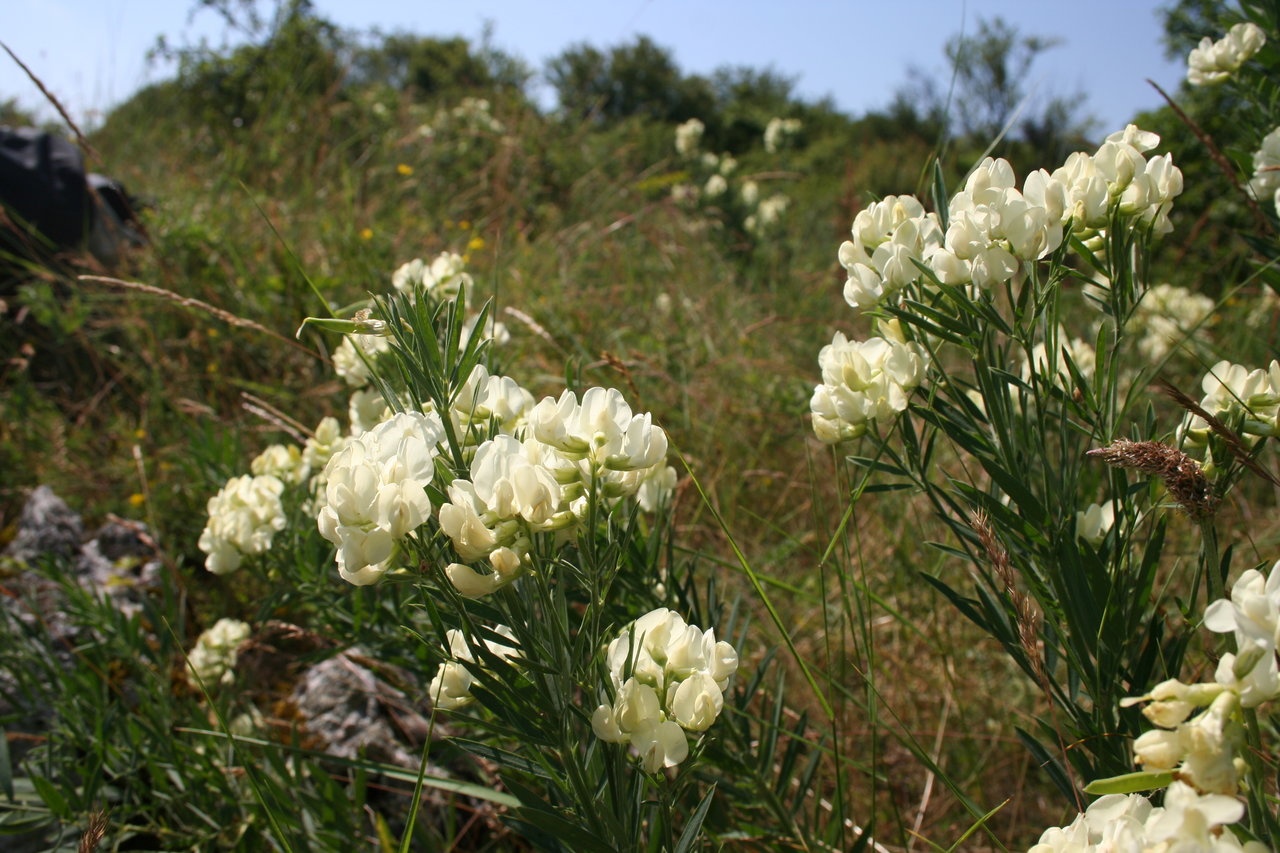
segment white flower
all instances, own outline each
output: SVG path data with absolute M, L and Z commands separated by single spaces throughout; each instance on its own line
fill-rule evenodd
M 472 651 L 472 644 L 483 647 L 503 660 L 511 661 L 520 658 L 519 650 L 513 646 L 474 635 L 470 644 L 464 633 L 456 629 L 450 629 L 445 633 L 448 644 L 447 654 L 451 659 L 440 665 L 429 686 L 429 694 L 439 710 L 456 710 L 472 702 L 471 689 L 476 680 L 473 669 L 479 668 Z M 492 632 L 514 642 L 514 634 L 506 626 L 496 626 Z
M 708 198 L 715 198 L 725 193 L 728 188 L 727 180 L 720 174 L 715 174 L 710 177 L 703 188 L 703 194 Z
M 358 436 L 372 429 L 392 416 L 393 412 L 377 389 L 363 389 L 352 392 L 348 407 L 348 417 L 352 436 Z
M 375 582 L 385 570 L 398 541 L 422 525 L 430 517 L 432 506 L 424 488 L 434 476 L 434 460 L 444 436 L 443 426 L 436 414 L 409 413 L 400 413 L 358 437 L 331 458 L 324 472 L 325 490 L 316 520 L 321 535 L 338 546 L 337 559 L 340 574 L 351 583 L 364 584 Z
M 716 641 L 713 629 L 703 632 L 669 609 L 659 608 L 640 617 L 611 642 L 604 653 L 613 688 L 613 699 L 598 706 L 592 716 L 593 729 L 599 738 L 614 743 L 629 744 L 639 755 L 647 773 L 674 766 L 687 757 L 688 747 L 685 731 L 706 732 L 724 707 L 723 693 L 738 664 L 737 654 L 730 644 Z
M 309 473 L 309 468 L 304 461 L 301 448 L 296 445 L 277 445 L 269 446 L 250 462 L 250 473 L 259 476 L 273 476 L 288 484 L 297 484 L 305 481 Z
M 790 118 L 772 117 L 768 123 L 763 136 L 764 146 L 767 153 L 773 154 L 778 152 L 786 140 L 795 136 L 800 132 L 802 125 L 800 119 Z
M 917 265 L 942 248 L 943 236 L 937 216 L 931 213 L 926 214 L 920 202 L 912 196 L 888 196 L 856 214 L 852 227 L 853 240 L 844 242 L 839 248 L 838 259 L 849 275 L 843 295 L 853 308 L 864 309 L 893 296 L 922 275 Z
M 1266 40 L 1264 31 L 1252 22 L 1235 24 L 1225 37 L 1215 42 L 1207 35 L 1189 55 L 1187 77 L 1189 83 L 1194 86 L 1211 85 L 1222 83 L 1241 67 L 1243 63 L 1261 49 Z
M 647 469 L 665 462 L 668 443 L 665 431 L 652 423 L 652 416 L 648 413 L 634 415 L 620 391 L 593 386 L 584 393 L 580 402 L 574 393 L 566 390 L 558 399 L 546 397 L 534 407 L 528 417 L 534 439 L 554 449 L 565 460 L 582 462 L 581 475 L 583 485 L 590 485 L 593 478 L 603 477 L 621 485 L 623 478 L 611 477 L 612 473 Z M 631 491 L 640 486 L 637 480 Z
M 824 442 L 833 443 L 858 437 L 865 432 L 869 423 L 889 418 L 906 409 L 909 395 L 921 383 L 928 369 L 929 359 L 927 352 L 918 344 L 893 341 L 877 337 L 864 342 L 850 341 L 840 332 L 836 332 L 830 345 L 823 348 L 818 356 L 824 383 L 816 386 L 810 403 L 815 433 Z
M 1277 644 L 1280 639 L 1280 562 L 1272 567 L 1268 575 L 1252 569 L 1243 573 L 1231 589 L 1230 598 L 1214 601 L 1205 611 L 1204 624 L 1209 630 L 1219 633 L 1234 633 L 1238 654 L 1223 655 L 1216 677 L 1217 682 L 1238 692 L 1243 706 L 1250 708 L 1280 696 L 1280 669 L 1276 660 Z
M 1249 185 L 1255 196 L 1260 200 L 1272 200 L 1276 207 L 1278 213 L 1280 213 L 1280 127 L 1276 127 L 1264 138 L 1259 149 L 1253 156 L 1254 173 Z
M 301 453 L 302 463 L 311 471 L 322 471 L 333 454 L 342 448 L 349 439 L 343 435 L 340 425 L 336 418 L 327 415 L 317 426 L 312 436 L 307 439 Z
M 1215 794 L 1201 794 L 1182 782 L 1175 781 L 1165 792 L 1163 807 L 1152 807 L 1147 799 L 1137 794 L 1103 796 L 1093 803 L 1067 827 L 1046 829 L 1038 844 L 1030 848 L 1029 853 L 1224 853 L 1243 850 L 1247 853 L 1266 853 L 1267 847 L 1257 842 L 1246 842 L 1243 846 L 1225 826 L 1239 821 L 1244 815 L 1243 803 L 1233 797 Z
M 1212 315 L 1215 303 L 1211 298 L 1193 292 L 1186 288 L 1163 283 L 1150 288 L 1143 296 L 1124 327 L 1128 335 L 1142 335 L 1138 342 L 1139 351 L 1146 361 L 1155 362 L 1163 359 L 1174 346 L 1186 338 Z
M 238 568 L 244 555 L 262 554 L 269 548 L 274 534 L 285 527 L 286 521 L 280 497 L 284 489 L 283 481 L 273 476 L 245 476 L 230 479 L 207 504 L 209 519 L 198 541 L 199 548 L 207 554 L 206 569 L 216 574 L 225 574 Z
M 1091 504 L 1083 511 L 1077 512 L 1076 523 L 1076 537 L 1083 539 L 1095 548 L 1101 545 L 1114 523 L 1116 505 L 1114 501 L 1102 505 L 1096 504 Z
M 705 129 L 704 123 L 696 118 L 692 118 L 677 127 L 675 133 L 675 146 L 678 154 L 682 157 L 688 158 L 695 154 Z
M 499 434 L 512 435 L 524 427 L 526 418 L 535 403 L 532 394 L 508 377 L 491 375 L 483 365 L 477 364 L 456 394 L 450 407 L 456 434 L 467 443 L 479 443 L 488 437 L 488 425 L 495 420 Z
M 455 297 L 460 293 L 464 293 L 470 305 L 474 283 L 473 279 L 465 270 L 465 262 L 461 255 L 446 251 L 438 255 L 428 264 L 420 259 L 415 259 L 399 267 L 392 277 L 392 284 L 398 292 L 412 297 L 419 287 L 438 302 Z
M 221 618 L 210 628 L 201 633 L 196 643 L 187 656 L 189 670 L 187 674 L 188 682 L 197 690 L 210 690 L 219 684 L 228 685 L 233 682 L 238 647 L 250 637 L 251 629 L 247 623 L 231 618 Z
M 332 358 L 335 371 L 348 385 L 358 388 L 368 384 L 371 379 L 370 364 L 376 364 L 380 357 L 390 352 L 391 347 L 390 338 L 377 335 L 346 335 L 333 354 Z
M 1202 389 L 1206 393 L 1199 406 L 1222 421 L 1242 417 L 1241 431 L 1248 436 L 1271 436 L 1280 433 L 1280 362 L 1273 361 L 1267 369 L 1250 370 L 1246 367 L 1223 360 L 1214 365 L 1202 380 Z M 1208 438 L 1209 424 L 1198 415 L 1189 415 L 1180 430 L 1187 440 L 1195 444 L 1203 444 Z
M 1240 698 L 1238 693 L 1210 684 L 1210 689 L 1184 693 L 1185 699 L 1166 700 L 1166 704 L 1151 715 L 1163 722 L 1173 722 L 1187 707 L 1211 692 L 1217 692 L 1207 709 L 1196 716 L 1177 723 L 1173 729 L 1155 729 L 1144 733 L 1134 740 L 1133 747 L 1136 759 L 1146 770 L 1177 771 L 1179 778 L 1189 781 L 1202 791 L 1229 794 L 1236 793 L 1244 762 L 1240 754 L 1244 746 L 1244 730 L 1239 718 Z

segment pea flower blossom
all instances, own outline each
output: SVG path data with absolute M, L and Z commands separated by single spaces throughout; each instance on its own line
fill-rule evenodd
M 211 689 L 218 685 L 230 685 L 234 679 L 234 668 L 237 658 L 237 649 L 251 635 L 251 628 L 247 623 L 231 618 L 221 618 L 211 627 L 202 632 L 187 656 L 188 669 L 187 678 L 194 689 Z
M 206 569 L 215 574 L 226 574 L 239 568 L 245 555 L 260 555 L 269 548 L 275 533 L 283 529 L 286 522 L 281 496 L 285 485 L 278 477 L 244 475 L 230 479 L 218 493 L 207 502 L 208 521 L 198 540 L 198 546 L 206 555 Z
M 877 337 L 864 341 L 849 341 L 842 332 L 836 332 L 831 343 L 820 351 L 819 358 L 823 382 L 815 387 L 810 403 L 815 434 L 823 442 L 834 443 L 859 437 L 867 430 L 868 424 L 889 418 L 905 410 L 911 393 L 924 379 L 930 362 L 928 354 L 919 344 Z
M 464 707 L 472 702 L 471 689 L 477 679 L 474 671 L 479 665 L 463 632 L 456 629 L 449 629 L 446 634 L 450 659 L 440 665 L 429 686 L 429 694 L 438 709 L 449 711 Z M 504 660 L 511 661 L 519 658 L 518 648 L 497 641 L 473 636 L 472 642 L 483 645 L 486 650 Z M 494 634 L 514 641 L 514 636 L 510 629 L 504 626 L 498 626 L 493 629 Z
M 1266 39 L 1264 31 L 1251 21 L 1234 25 L 1223 38 L 1216 41 L 1207 36 L 1189 53 L 1187 79 L 1192 86 L 1216 85 L 1225 81 L 1264 46 Z
M 591 717 L 594 734 L 610 743 L 629 744 L 639 754 L 643 768 L 650 773 L 678 765 L 688 754 L 687 732 L 704 732 L 712 725 L 724 706 L 723 692 L 738 666 L 737 653 L 729 643 L 715 640 L 714 628 L 704 632 L 667 608 L 659 608 L 638 619 L 609 644 L 605 656 L 611 679 L 611 699 L 600 704 Z
M 324 472 L 325 490 L 316 521 L 321 535 L 338 546 L 337 563 L 341 577 L 359 586 L 375 582 L 387 570 L 398 541 L 419 527 L 431 516 L 432 507 L 425 488 L 434 476 L 434 460 L 445 434 L 440 418 L 433 413 L 402 412 L 359 436 L 330 459 Z

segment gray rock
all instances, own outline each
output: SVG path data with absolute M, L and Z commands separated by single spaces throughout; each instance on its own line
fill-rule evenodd
M 80 550 L 83 534 L 83 527 L 80 516 L 71 510 L 66 503 L 47 486 L 40 486 L 32 492 L 20 516 L 17 535 L 5 551 L 5 555 L 30 565 L 44 557 L 69 559 Z
M 362 757 L 375 761 L 414 769 L 418 768 L 421 745 L 425 740 L 429 724 L 402 692 L 378 677 L 372 670 L 352 658 L 360 656 L 358 650 L 349 650 L 310 667 L 301 676 L 292 697 L 308 733 L 324 741 L 328 753 L 341 758 L 353 759 Z

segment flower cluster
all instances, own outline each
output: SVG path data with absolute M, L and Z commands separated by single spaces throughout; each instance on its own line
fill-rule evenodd
M 1229 598 L 1213 602 L 1206 610 L 1204 624 L 1209 630 L 1218 633 L 1233 633 L 1238 653 L 1222 655 L 1215 677 L 1216 682 L 1239 693 L 1242 707 L 1251 708 L 1280 697 L 1280 668 L 1277 664 L 1277 643 L 1280 638 L 1280 563 L 1276 563 L 1266 577 L 1256 569 L 1246 570 L 1233 585 Z
M 605 654 L 611 682 L 609 694 L 591 716 L 594 733 L 606 742 L 628 744 L 639 754 L 644 769 L 651 774 L 677 765 L 688 756 L 687 732 L 704 732 L 712 725 L 724 706 L 723 692 L 739 664 L 736 652 L 729 643 L 715 640 L 714 628 L 703 632 L 669 609 L 659 608 L 638 619 L 609 644 Z
M 485 98 L 464 97 L 452 109 L 441 108 L 435 112 L 434 117 L 430 122 L 421 124 L 418 129 L 418 135 L 424 139 L 433 141 L 447 133 L 459 136 L 456 144 L 459 151 L 464 152 L 470 147 L 468 137 L 483 136 L 495 136 L 505 133 L 505 127 L 501 121 L 492 114 L 490 102 Z
M 892 417 L 906 409 L 911 392 L 923 381 L 930 362 L 928 354 L 921 345 L 898 338 L 874 337 L 866 341 L 849 341 L 842 332 L 836 332 L 831 344 L 821 350 L 819 357 L 823 381 L 814 390 L 810 403 L 815 433 L 822 442 L 835 443 L 856 438 L 865 433 L 870 423 Z
M 1185 684 L 1175 678 L 1164 681 L 1144 695 L 1123 700 L 1122 707 L 1144 702 L 1143 714 L 1157 727 L 1140 735 L 1132 744 L 1136 758 L 1146 771 L 1171 773 L 1175 781 L 1165 794 L 1166 811 L 1171 803 L 1191 805 L 1210 804 L 1212 811 L 1204 813 L 1210 824 L 1231 824 L 1243 818 L 1243 807 L 1236 799 L 1247 766 L 1244 709 L 1254 709 L 1280 696 L 1280 668 L 1277 664 L 1277 637 L 1280 633 L 1280 562 L 1266 575 L 1257 570 L 1246 570 L 1233 586 L 1229 598 L 1213 602 L 1206 610 L 1204 624 L 1213 632 L 1234 634 L 1237 652 L 1222 656 L 1213 682 Z M 1122 814 L 1108 811 L 1103 799 L 1091 806 L 1085 818 L 1097 808 L 1101 817 L 1092 829 L 1113 832 L 1138 825 L 1125 821 Z M 1237 846 L 1204 847 L 1194 849 L 1241 849 Z M 1234 839 L 1230 832 L 1215 833 L 1220 839 Z M 1172 836 L 1146 836 L 1155 842 Z
M 634 414 L 618 390 L 595 387 L 585 392 L 580 402 L 574 392 L 566 391 L 558 399 L 547 397 L 530 409 L 520 405 L 505 408 L 511 426 L 527 421 L 524 439 L 500 432 L 478 444 L 467 474 L 447 485 L 448 499 L 439 509 L 439 524 L 464 562 L 486 561 L 492 572 L 485 574 L 458 562 L 447 567 L 447 575 L 463 595 L 478 596 L 497 590 L 519 577 L 526 567 L 536 533 L 574 530 L 584 519 L 592 501 L 610 505 L 623 498 L 635 498 L 650 508 L 661 498 L 654 493 L 674 485 L 675 471 L 665 464 L 667 437 L 648 414 Z M 505 401 L 525 401 L 507 387 Z
M 325 490 L 316 521 L 321 535 L 338 546 L 337 563 L 341 577 L 355 584 L 373 583 L 387 570 L 397 542 L 430 519 L 433 508 L 425 488 L 434 476 L 434 460 L 446 433 L 438 416 L 433 413 L 402 412 L 359 436 L 331 458 L 324 471 Z
M 705 124 L 697 118 L 692 118 L 677 127 L 675 133 L 675 147 L 678 154 L 685 158 L 692 157 L 698 150 L 703 135 L 705 131 Z
M 1043 258 L 1061 246 L 1068 230 L 1096 250 L 1101 248 L 1100 234 L 1116 212 L 1151 227 L 1156 233 L 1167 233 L 1172 199 L 1182 192 L 1182 176 L 1168 154 L 1148 159 L 1144 155 L 1159 143 L 1159 137 L 1130 125 L 1123 131 L 1112 134 L 1093 155 L 1076 151 L 1053 173 L 1041 169 L 1028 175 L 1020 192 L 1008 161 L 987 158 L 968 176 L 964 188 L 949 201 L 947 228 L 913 196 L 888 196 L 855 215 L 851 239 L 840 246 L 839 259 L 847 274 L 844 297 L 853 308 L 863 310 L 892 299 L 907 286 L 925 278 L 924 269 L 943 284 L 987 287 L 1012 280 L 1025 263 Z
M 802 122 L 795 118 L 772 117 L 768 123 L 763 136 L 764 146 L 767 153 L 774 154 L 780 151 L 784 146 L 786 142 L 799 134 L 802 128 Z
M 198 540 L 198 546 L 206 555 L 206 569 L 218 575 L 237 570 L 245 555 L 261 555 L 270 547 L 274 534 L 285 527 L 286 519 L 281 497 L 285 487 L 281 479 L 268 475 L 259 476 L 246 475 L 232 478 L 207 504 L 208 521 Z
M 1214 85 L 1224 82 L 1242 66 L 1245 61 L 1255 54 L 1264 46 L 1266 40 L 1264 31 L 1255 24 L 1246 22 L 1234 25 L 1224 37 L 1215 42 L 1209 37 L 1204 37 L 1196 48 L 1191 51 L 1188 57 L 1187 81 L 1194 86 Z
M 755 180 L 747 179 L 734 186 L 733 177 L 739 162 L 729 153 L 718 154 L 699 150 L 706 127 L 701 120 L 693 118 L 678 126 L 675 132 L 675 146 L 677 153 L 686 163 L 693 183 L 675 183 L 671 188 L 671 199 L 683 205 L 694 206 L 702 202 L 715 202 L 719 211 L 732 210 L 741 216 L 742 230 L 755 237 L 763 237 L 780 222 L 791 201 L 785 194 L 776 193 L 762 199 L 759 186 Z M 775 118 L 767 126 L 764 137 L 766 152 L 776 154 L 784 140 L 794 137 L 801 128 L 800 120 Z
M 464 707 L 472 701 L 471 689 L 477 679 L 473 670 L 480 666 L 473 653 L 473 645 L 482 646 L 488 652 L 506 661 L 519 659 L 519 652 L 514 646 L 473 636 L 470 644 L 462 631 L 450 629 L 446 635 L 450 660 L 440 665 L 429 686 L 429 694 L 437 709 L 451 711 Z M 497 635 L 514 641 L 514 636 L 508 627 L 498 625 L 492 632 Z
M 1138 351 L 1146 361 L 1155 362 L 1164 358 L 1176 344 L 1210 318 L 1214 309 L 1214 301 L 1205 295 L 1192 292 L 1186 288 L 1164 283 L 1150 288 L 1144 295 L 1126 324 L 1126 334 L 1142 336 L 1138 339 Z
M 233 680 L 238 647 L 250 637 L 251 629 L 247 623 L 231 618 L 221 618 L 210 628 L 201 633 L 195 645 L 187 655 L 189 683 L 196 689 L 210 690 L 219 685 L 230 685 Z
M 1199 794 L 1193 787 L 1175 781 L 1165 793 L 1163 806 L 1155 807 L 1144 796 L 1115 794 L 1102 797 L 1094 802 L 1068 826 L 1050 828 L 1043 833 L 1038 843 L 1029 849 L 1029 853 L 1102 853 L 1106 851 L 1131 851 L 1135 853 L 1166 853 L 1170 851 L 1202 851 L 1206 853 L 1227 853 L 1231 851 L 1266 853 L 1267 847 L 1255 841 L 1241 843 L 1225 826 L 1238 822 L 1244 814 L 1244 806 L 1236 798 L 1215 794 Z
M 1214 365 L 1202 380 L 1202 390 L 1206 393 L 1199 405 L 1203 410 L 1219 420 L 1231 422 L 1239 419 L 1239 429 L 1247 436 L 1280 436 L 1280 362 L 1272 361 L 1268 368 L 1251 369 L 1223 360 Z M 1180 427 L 1185 441 L 1193 445 L 1202 446 L 1208 441 L 1211 426 L 1202 416 L 1191 414 Z

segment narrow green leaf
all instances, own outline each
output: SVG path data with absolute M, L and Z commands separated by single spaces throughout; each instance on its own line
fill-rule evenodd
M 12 771 L 11 758 L 8 744 L 7 733 L 4 729 L 0 727 L 0 791 L 3 791 L 10 803 L 15 799 Z
M 674 849 L 674 853 L 687 853 L 693 849 L 717 788 L 712 784 L 686 825 Z
M 1168 787 L 1173 780 L 1173 773 L 1169 771 L 1141 771 L 1092 781 L 1083 788 L 1084 792 L 1092 795 L 1125 794 L 1151 790 Z
M 70 819 L 71 811 L 65 797 L 56 789 L 52 783 L 42 777 L 31 776 L 30 781 L 44 802 L 54 814 L 63 819 Z

